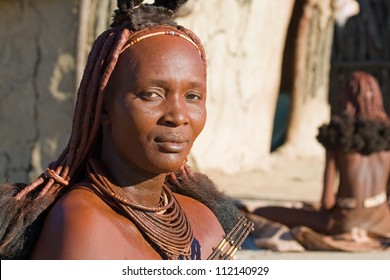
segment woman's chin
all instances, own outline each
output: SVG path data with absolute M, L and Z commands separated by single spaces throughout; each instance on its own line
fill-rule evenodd
M 178 171 L 182 165 L 182 164 L 178 165 L 162 166 L 157 167 L 156 170 L 157 172 L 155 173 L 170 173 Z
M 183 160 L 182 162 L 168 165 L 156 165 L 154 169 L 155 171 L 155 173 L 170 173 L 178 171 L 182 165 L 183 167 L 184 162 Z

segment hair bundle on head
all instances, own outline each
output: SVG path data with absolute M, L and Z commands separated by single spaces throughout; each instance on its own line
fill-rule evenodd
M 176 12 L 189 0 L 179 0 L 175 1 L 169 0 L 156 0 L 153 5 L 157 6 L 161 6 L 166 8 L 174 12 Z
M 118 9 L 122 11 L 125 11 L 130 10 L 139 5 L 142 4 L 143 0 L 118 0 L 117 3 Z
M 159 24 L 177 25 L 172 19 L 173 15 L 188 1 L 186 0 L 181 0 L 156 1 L 152 4 L 142 4 L 143 0 L 118 0 L 117 3 L 118 9 L 114 11 L 114 17 L 112 27 L 121 25 L 126 24 L 130 26 L 133 31 Z

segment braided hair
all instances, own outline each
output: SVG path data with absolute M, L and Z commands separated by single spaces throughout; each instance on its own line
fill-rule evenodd
M 336 114 L 341 115 L 345 114 L 351 117 L 368 119 L 386 122 L 389 122 L 389 118 L 384 109 L 382 94 L 378 81 L 375 77 L 363 71 L 354 71 L 346 81 L 339 95 Z
M 390 120 L 384 109 L 381 89 L 378 82 L 374 76 L 362 71 L 355 71 L 349 76 L 340 92 L 335 113 L 332 117 L 329 124 L 323 125 L 319 128 L 318 140 L 326 149 L 331 150 L 345 152 L 357 152 L 366 155 L 377 152 L 390 150 Z
M 197 47 L 204 63 L 205 75 L 206 73 L 206 59 L 204 49 L 198 37 L 191 31 L 179 25 L 171 19 L 174 15 L 188 0 L 157 0 L 152 4 L 144 4 L 142 0 L 118 0 L 117 5 L 110 28 L 101 34 L 96 40 L 92 46 L 78 91 L 74 114 L 71 134 L 67 146 L 56 160 L 49 164 L 47 171 L 28 185 L 3 184 L 0 188 L 0 206 L 7 204 L 7 208 L 0 211 L 0 255 L 1 259 L 26 258 L 31 251 L 37 237 L 36 231 L 37 223 L 43 219 L 49 208 L 68 187 L 84 180 L 87 174 L 86 167 L 89 158 L 99 156 L 102 138 L 100 125 L 105 89 L 118 60 L 120 54 L 126 43 L 138 36 L 162 27 L 176 31 L 190 38 Z

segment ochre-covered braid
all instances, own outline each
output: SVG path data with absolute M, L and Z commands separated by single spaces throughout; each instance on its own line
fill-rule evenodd
M 60 190 L 71 182 L 75 182 L 78 180 L 73 176 L 85 173 L 79 169 L 85 169 L 86 156 L 90 153 L 90 149 L 96 140 L 100 125 L 100 119 L 104 97 L 104 91 L 110 76 L 117 62 L 121 49 L 132 33 L 128 29 L 116 28 L 104 32 L 96 41 L 91 51 L 81 84 L 78 93 L 78 98 L 76 104 L 71 135 L 67 147 L 57 161 L 51 163 L 46 174 L 50 173 L 52 176 L 45 176 L 45 173 L 30 184 L 15 197 L 19 200 L 36 188 L 42 188 L 38 197 L 43 197 L 52 186 Z M 68 181 L 68 184 L 63 183 Z
M 347 79 L 340 92 L 338 97 L 337 110 L 335 113 L 340 116 L 342 115 L 346 115 L 350 117 L 362 118 L 390 123 L 389 118 L 384 109 L 382 92 L 379 84 L 376 78 L 372 75 L 363 71 L 354 71 Z

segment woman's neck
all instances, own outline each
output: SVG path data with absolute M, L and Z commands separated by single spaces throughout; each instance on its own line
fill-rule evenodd
M 122 188 L 128 198 L 135 202 L 144 206 L 155 206 L 160 200 L 163 185 L 165 181 L 166 174 L 153 174 L 143 171 L 137 169 L 126 161 L 119 155 L 114 147 L 107 147 L 103 147 L 101 155 L 101 159 L 106 169 L 115 181 L 114 184 Z

